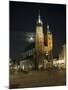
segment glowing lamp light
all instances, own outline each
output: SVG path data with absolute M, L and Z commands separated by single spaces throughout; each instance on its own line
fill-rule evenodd
M 22 67 L 24 71 L 25 66 L 24 68 L 24 64 L 23 67 Z
M 64 60 L 59 60 L 59 63 L 64 63 Z

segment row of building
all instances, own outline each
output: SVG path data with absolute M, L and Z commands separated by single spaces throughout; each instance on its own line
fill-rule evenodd
M 61 52 L 59 54 L 59 58 L 53 58 L 52 63 L 47 60 L 49 59 L 44 59 L 43 62 L 43 65 L 41 62 L 38 67 L 40 71 L 40 69 L 42 69 L 46 70 L 50 67 L 52 66 L 53 68 L 58 70 L 65 69 L 66 69 L 66 45 L 63 45 L 62 48 Z M 29 55 L 28 58 L 21 58 L 20 61 L 18 58 L 19 64 L 18 63 L 15 59 L 16 62 L 15 63 L 13 62 L 10 63 L 10 68 L 13 69 L 17 70 L 20 69 L 23 71 L 34 70 L 35 70 L 35 61 L 33 60 L 33 56 L 30 57 L 30 54 L 27 54 Z M 27 52 L 30 53 L 30 52 L 31 51 Z M 32 55 L 34 52 L 31 54 Z M 25 56 L 27 57 L 27 55 Z M 12 60 L 11 59 L 11 61 L 12 61 Z

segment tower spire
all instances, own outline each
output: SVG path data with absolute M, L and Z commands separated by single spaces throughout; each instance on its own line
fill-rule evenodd
M 48 23 L 47 26 L 47 31 L 50 32 Z
M 38 19 L 39 23 L 41 20 L 40 11 L 39 9 Z
M 43 25 L 41 24 L 43 24 L 41 18 L 40 13 L 40 9 L 38 12 L 38 19 L 37 24 Z
M 49 25 L 47 23 L 47 30 L 49 30 Z

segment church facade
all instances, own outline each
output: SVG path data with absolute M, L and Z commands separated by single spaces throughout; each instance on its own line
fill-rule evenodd
M 47 60 L 52 65 L 52 60 L 53 58 L 52 58 L 53 55 L 52 55 L 52 50 L 53 50 L 53 37 L 52 37 L 52 33 L 50 32 L 50 30 L 49 30 L 49 25 L 47 25 L 47 35 L 44 35 L 44 32 L 43 32 L 43 22 L 42 23 L 41 16 L 40 16 L 40 12 L 38 16 L 38 19 L 36 23 L 36 41 L 35 41 L 35 52 L 36 52 L 36 54 L 35 57 L 37 57 L 35 59 L 36 60 L 36 63 L 37 64 L 36 67 L 38 70 L 41 67 L 44 68 L 44 63 L 45 61 L 44 60 L 46 59 L 46 56 L 47 56 Z M 45 36 L 46 36 L 46 41 L 45 41 Z M 44 42 L 46 42 L 46 46 Z M 40 67 L 39 67 L 40 66 Z

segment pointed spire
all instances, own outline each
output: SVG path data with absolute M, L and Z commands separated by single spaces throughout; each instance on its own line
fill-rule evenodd
M 40 13 L 40 9 L 38 12 L 38 19 L 37 23 L 42 25 L 43 24 L 41 18 Z
M 49 25 L 47 23 L 47 30 L 49 30 Z
M 50 33 L 51 35 L 51 33 L 48 23 L 47 25 L 47 33 Z
M 40 22 L 41 20 L 40 11 L 39 9 L 38 21 Z

